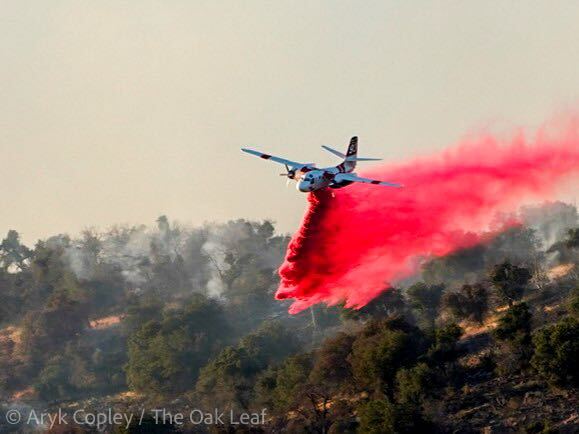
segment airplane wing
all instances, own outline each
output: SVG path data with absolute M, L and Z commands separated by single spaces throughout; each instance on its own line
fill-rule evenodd
M 365 183 L 377 185 L 381 185 L 400 188 L 404 186 L 401 184 L 387 182 L 360 177 L 354 174 L 350 173 L 342 173 L 335 175 L 334 180 L 337 183 L 345 181 Z
M 299 170 L 308 167 L 312 167 L 312 163 L 302 163 L 293 161 L 278 157 L 263 153 L 252 149 L 242 148 L 242 151 L 259 157 L 266 160 L 270 160 L 275 162 L 281 164 L 288 166 L 295 170 Z

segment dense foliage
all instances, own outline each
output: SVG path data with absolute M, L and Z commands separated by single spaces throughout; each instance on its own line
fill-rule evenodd
M 283 257 L 289 237 L 276 235 L 272 222 L 235 221 L 189 229 L 170 223 L 166 217 L 159 217 L 156 228 L 118 226 L 106 232 L 86 231 L 77 239 L 62 234 L 38 242 L 33 249 L 24 245 L 16 231 L 10 230 L 0 244 L 0 390 L 5 403 L 17 397 L 48 404 L 89 399 L 107 399 L 130 390 L 136 399 L 155 405 L 171 404 L 238 412 L 268 409 L 267 426 L 248 428 L 251 432 L 326 433 L 402 433 L 447 431 L 453 422 L 445 414 L 462 411 L 455 401 L 485 381 L 527 377 L 547 386 L 572 390 L 578 386 L 579 288 L 576 271 L 579 263 L 578 228 L 561 228 L 550 204 L 548 213 L 526 210 L 532 225 L 513 227 L 490 236 L 487 242 L 444 257 L 425 260 L 417 278 L 386 290 L 361 310 L 318 306 L 294 316 L 287 314 L 287 304 L 272 299 L 277 283 L 276 270 Z M 147 426 L 133 426 L 116 432 L 185 432 L 192 427 L 159 426 L 146 417 Z M 222 426 L 209 428 L 215 432 L 234 432 L 242 427 Z M 573 221 L 569 207 L 560 208 L 566 222 Z M 537 420 L 535 426 L 549 426 L 547 422 Z

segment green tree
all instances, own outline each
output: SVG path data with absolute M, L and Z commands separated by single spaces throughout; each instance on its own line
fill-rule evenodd
M 437 315 L 440 303 L 444 289 L 444 285 L 428 285 L 423 282 L 419 282 L 409 287 L 406 293 L 410 305 L 418 317 L 420 323 L 427 328 L 434 329 L 434 322 Z
M 509 308 L 506 312 L 500 319 L 494 333 L 496 339 L 503 341 L 518 341 L 522 343 L 528 343 L 527 339 L 530 335 L 531 323 L 532 316 L 526 303 L 520 303 Z
M 313 367 L 310 378 L 314 382 L 318 384 L 322 384 L 335 390 L 345 387 L 351 386 L 353 376 L 351 366 L 349 362 L 353 344 L 355 340 L 354 336 L 341 332 L 335 336 L 325 340 L 321 348 L 315 354 Z
M 244 348 L 226 347 L 207 365 L 201 369 L 196 386 L 196 392 L 201 402 L 226 410 L 248 410 L 249 404 L 252 399 L 253 387 L 252 380 L 260 370 L 258 364 L 252 359 Z
M 442 304 L 443 308 L 448 310 L 456 319 L 464 319 L 482 324 L 484 316 L 488 309 L 488 294 L 486 288 L 481 284 L 466 284 L 461 287 L 459 291 L 447 292 L 443 295 Z
M 317 384 L 310 381 L 310 375 L 313 365 L 311 354 L 300 354 L 288 358 L 277 371 L 273 392 L 274 400 L 274 408 L 284 412 L 292 411 L 298 414 L 302 422 L 305 431 L 323 434 L 327 434 L 332 422 L 329 415 L 332 395 L 328 388 L 321 384 Z
M 300 343 L 296 337 L 294 332 L 286 328 L 280 323 L 276 321 L 266 321 L 255 331 L 249 334 L 240 340 L 239 347 L 244 349 L 247 353 L 254 361 L 259 369 L 262 370 L 273 364 L 280 362 L 288 356 L 297 352 L 300 347 Z
M 460 353 L 457 347 L 458 340 L 463 335 L 463 329 L 456 324 L 451 323 L 441 328 L 437 328 L 435 331 L 435 341 L 428 351 L 428 355 L 434 364 L 441 367 L 445 364 L 454 362 L 459 357 Z
M 66 248 L 70 247 L 70 238 L 64 235 L 60 235 L 49 238 L 45 241 L 39 241 L 35 247 L 31 264 L 31 268 L 37 285 L 48 288 L 50 290 L 60 286 L 59 284 L 65 279 L 65 274 L 67 271 L 65 265 L 66 261 L 62 258 Z
M 27 262 L 30 258 L 32 254 L 31 250 L 21 243 L 19 233 L 14 230 L 9 230 L 6 236 L 0 244 L 0 268 L 6 270 L 12 267 L 16 267 L 20 271 L 24 270 L 27 266 Z
M 527 367 L 533 352 L 531 336 L 531 322 L 532 316 L 526 303 L 520 303 L 510 307 L 504 315 L 500 319 L 494 333 L 494 338 L 502 344 L 502 358 L 497 365 L 500 371 L 506 373 L 518 370 Z
M 416 406 L 405 404 L 395 404 L 387 400 L 373 400 L 360 406 L 358 411 L 360 422 L 358 430 L 359 434 L 410 434 L 430 432 L 435 432 L 433 425 L 425 420 L 421 413 Z
M 159 394 L 165 394 L 181 392 L 192 388 L 197 378 L 199 370 L 216 351 L 228 334 L 228 327 L 219 304 L 197 294 L 183 309 L 165 312 L 161 321 L 152 320 L 140 327 L 129 339 L 128 362 L 126 368 L 129 386 L 134 390 Z
M 568 308 L 569 313 L 577 319 L 579 319 L 579 287 L 577 287 L 572 290 L 567 302 Z
M 531 274 L 529 270 L 523 267 L 519 267 L 510 263 L 508 260 L 504 262 L 496 265 L 490 274 L 490 279 L 493 286 L 497 291 L 501 299 L 508 303 L 509 307 L 513 306 L 513 303 L 521 298 L 526 287 L 531 278 Z
M 403 404 L 411 404 L 417 406 L 421 405 L 426 397 L 434 393 L 436 382 L 436 376 L 434 371 L 427 364 L 422 362 L 411 368 L 404 368 L 399 370 L 396 375 L 396 402 Z
M 369 402 L 361 407 L 358 412 L 360 420 L 359 433 L 364 434 L 383 434 L 396 433 L 396 422 L 395 407 L 389 402 L 385 400 L 375 400 Z
M 352 352 L 350 359 L 354 378 L 359 386 L 368 390 L 386 394 L 392 397 L 395 375 L 398 369 L 412 365 L 425 348 L 425 339 L 420 331 L 399 320 L 393 321 L 383 320 L 370 323 L 365 328 L 356 338 L 352 346 Z
M 254 386 L 256 376 L 268 367 L 278 363 L 297 351 L 299 347 L 298 343 L 292 334 L 278 323 L 274 322 L 269 322 L 262 325 L 258 330 L 243 338 L 236 347 L 227 347 L 223 350 L 201 370 L 196 386 L 196 393 L 200 400 L 210 406 L 228 409 L 232 408 L 247 410 L 254 399 Z
M 276 377 L 274 394 L 275 398 L 275 406 L 279 409 L 291 409 L 298 401 L 304 387 L 308 382 L 309 374 L 312 368 L 312 359 L 311 354 L 300 354 L 288 358 L 276 372 Z
M 533 337 L 533 342 L 536 349 L 531 361 L 532 366 L 545 378 L 549 381 L 555 384 L 565 386 L 570 385 L 575 386 L 579 386 L 579 322 L 574 318 L 568 317 L 561 320 L 557 323 L 543 328 L 537 331 Z
M 48 362 L 40 372 L 35 384 L 35 388 L 38 392 L 41 398 L 48 400 L 57 400 L 65 398 L 70 398 L 72 393 L 74 393 L 74 389 L 68 380 L 69 367 L 64 358 L 59 356 L 57 356 L 48 361 Z
M 86 308 L 81 302 L 75 299 L 68 293 L 64 291 L 57 291 L 51 297 L 46 306 L 38 310 L 29 312 L 24 318 L 22 336 L 22 347 L 27 357 L 33 365 L 37 365 L 57 354 L 60 354 L 68 343 L 77 339 L 82 330 L 86 328 L 88 324 Z
M 146 296 L 133 300 L 129 300 L 129 303 L 126 308 L 126 313 L 123 320 L 123 328 L 127 334 L 131 334 L 149 321 L 161 321 L 164 304 L 162 300 L 153 296 Z

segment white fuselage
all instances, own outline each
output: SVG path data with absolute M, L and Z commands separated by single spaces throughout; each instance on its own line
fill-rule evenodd
M 331 183 L 331 179 L 326 179 L 324 176 L 325 171 L 319 170 L 313 170 L 306 173 L 300 178 L 298 180 L 297 187 L 298 191 L 303 192 L 309 192 L 317 190 L 328 187 Z
M 301 192 L 310 192 L 326 188 L 334 183 L 334 176 L 340 173 L 351 173 L 355 167 L 355 163 L 347 161 L 337 166 L 310 170 L 300 175 L 297 179 L 297 190 Z

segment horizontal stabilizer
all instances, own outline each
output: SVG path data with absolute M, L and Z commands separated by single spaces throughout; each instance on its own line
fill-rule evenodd
M 339 157 L 345 159 L 346 157 L 346 155 L 328 146 L 322 145 L 322 148 Z

